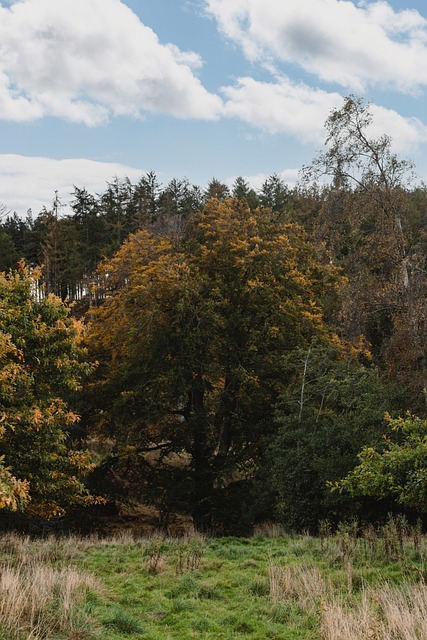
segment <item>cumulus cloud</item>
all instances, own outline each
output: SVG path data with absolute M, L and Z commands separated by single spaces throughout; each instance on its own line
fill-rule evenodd
M 97 125 L 106 122 L 110 115 L 129 115 L 138 117 L 145 112 L 165 113 L 180 118 L 216 119 L 221 111 L 221 99 L 207 91 L 194 73 L 203 65 L 200 57 L 195 52 L 185 52 L 170 44 L 162 45 L 156 34 L 119 0 L 16 0 L 7 6 L 0 0 L 0 118 L 16 121 L 29 121 L 46 116 L 55 116 L 88 125 Z
M 427 126 L 417 118 L 413 117 L 405 117 L 394 110 L 385 108 L 379 105 L 373 104 L 370 106 L 373 119 L 371 127 L 371 136 L 376 137 L 386 134 L 392 138 L 392 144 L 395 151 L 404 153 L 415 151 L 418 145 L 427 142 Z
M 221 31 L 239 46 L 250 60 L 272 64 L 283 62 L 297 65 L 324 82 L 334 83 L 346 88 L 360 92 L 372 85 L 390 87 L 405 92 L 412 92 L 427 84 L 427 21 L 415 10 L 396 11 L 386 2 L 353 2 L 346 0 L 289 0 L 282 2 L 275 0 L 205 0 L 207 10 L 216 20 Z
M 286 77 L 276 78 L 275 82 L 261 82 L 249 77 L 239 78 L 236 85 L 223 87 L 223 92 L 226 98 L 225 113 L 272 134 L 286 134 L 294 136 L 304 143 L 322 143 L 325 138 L 324 124 L 331 110 L 341 108 L 344 99 L 339 93 L 329 92 L 300 83 L 295 83 Z M 370 135 L 377 137 L 386 134 L 392 138 L 394 150 L 399 153 L 413 151 L 417 145 L 427 141 L 427 126 L 416 118 L 405 118 L 396 111 L 373 104 L 371 108 L 373 119 Z
M 15 211 L 21 216 L 25 214 L 30 207 L 36 215 L 45 205 L 48 209 L 51 204 L 56 190 L 64 205 L 71 199 L 70 195 L 74 190 L 74 186 L 81 188 L 85 187 L 90 193 L 101 193 L 105 190 L 107 182 L 115 177 L 129 177 L 132 181 L 136 181 L 141 177 L 143 170 L 116 163 L 99 162 L 86 159 L 68 159 L 58 160 L 42 157 L 32 157 L 10 154 L 2 154 L 0 158 L 0 201 L 8 210 Z
M 272 134 L 283 133 L 293 135 L 304 142 L 322 142 L 324 135 L 323 124 L 330 111 L 342 103 L 342 97 L 336 93 L 331 93 L 318 89 L 314 89 L 302 83 L 297 84 L 284 77 L 274 82 L 261 82 L 249 77 L 239 78 L 236 85 L 223 87 L 223 92 L 226 98 L 225 111 L 227 115 L 236 117 L 251 125 L 262 129 Z

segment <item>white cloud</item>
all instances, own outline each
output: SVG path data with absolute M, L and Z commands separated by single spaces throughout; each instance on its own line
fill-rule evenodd
M 290 134 L 305 143 L 322 143 L 325 138 L 324 124 L 331 110 L 341 108 L 344 98 L 339 94 L 310 87 L 302 83 L 294 83 L 285 77 L 276 78 L 276 82 L 261 82 L 248 77 L 239 78 L 236 85 L 223 87 L 222 91 L 227 98 L 224 110 L 227 115 L 236 117 L 250 125 L 272 134 Z M 427 126 L 416 118 L 406 118 L 395 111 L 374 104 L 370 107 L 373 117 L 370 133 L 374 138 L 386 134 L 392 138 L 394 151 L 400 153 L 413 151 L 418 144 L 427 142 Z
M 36 215 L 45 206 L 50 207 L 56 190 L 64 205 L 71 199 L 70 195 L 73 191 L 75 186 L 81 188 L 85 187 L 90 193 L 101 193 L 105 191 L 107 182 L 116 177 L 127 177 L 135 182 L 143 175 L 143 170 L 116 163 L 98 162 L 86 159 L 68 159 L 58 160 L 41 157 L 32 157 L 9 154 L 0 155 L 0 203 L 4 204 L 10 211 L 16 211 L 19 215 L 23 216 L 30 207 Z
M 342 97 L 336 93 L 331 93 L 318 89 L 314 89 L 302 83 L 298 84 L 293 83 L 287 78 L 281 78 L 274 82 L 261 82 L 249 77 L 239 78 L 236 86 L 223 87 L 223 92 L 227 99 L 225 106 L 225 113 L 230 116 L 237 117 L 249 124 L 262 129 L 272 134 L 282 133 L 293 135 L 304 142 L 321 142 L 325 136 L 323 126 L 330 110 L 342 104 Z
M 132 11 L 119 0 L 15 0 L 9 8 L 0 0 L 0 118 L 18 121 L 32 120 L 46 116 L 55 116 L 92 126 L 105 122 L 110 115 L 140 116 L 144 111 L 165 113 L 180 118 L 216 119 L 222 107 L 220 98 L 206 90 L 194 73 L 203 63 L 195 52 L 183 52 L 173 45 L 162 45 L 153 31 L 142 23 Z
M 414 152 L 419 144 L 427 142 L 427 126 L 417 118 L 413 117 L 405 117 L 394 110 L 385 108 L 379 105 L 373 104 L 370 107 L 373 118 L 371 129 L 371 136 L 376 137 L 386 134 L 392 138 L 392 145 L 394 150 L 399 153 Z
M 368 85 L 388 86 L 404 92 L 412 92 L 427 84 L 427 21 L 415 10 L 394 11 L 387 2 L 353 2 L 346 0 L 254 0 L 205 0 L 208 12 L 216 18 L 220 30 L 229 38 L 239 45 L 249 60 L 270 63 L 279 61 L 299 66 L 322 81 L 335 83 L 352 90 L 362 92 Z

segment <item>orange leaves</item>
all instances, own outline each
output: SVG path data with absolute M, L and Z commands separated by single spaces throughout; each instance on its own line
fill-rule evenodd
M 84 375 L 90 371 L 90 365 L 84 361 L 85 353 L 80 345 L 83 326 L 69 318 L 67 309 L 63 303 L 52 295 L 42 298 L 34 296 L 36 276 L 22 263 L 19 272 L 0 276 L 0 451 L 10 468 L 5 468 L 0 459 L 0 508 L 15 509 L 25 504 L 32 512 L 50 516 L 63 514 L 69 504 L 79 497 L 88 494 L 77 475 L 86 473 L 92 468 L 85 453 L 68 455 L 65 431 L 80 419 L 68 406 L 64 399 L 64 393 L 78 388 Z
M 76 469 L 78 473 L 86 474 L 94 469 L 95 465 L 91 459 L 90 453 L 87 451 L 71 451 L 68 458 L 71 465 Z
M 32 421 L 36 428 L 40 428 L 40 427 L 43 422 L 45 418 L 43 412 L 37 407 L 35 407 L 33 412 Z
M 6 508 L 15 511 L 24 506 L 30 500 L 29 491 L 29 482 L 16 479 L 10 472 L 10 468 L 4 467 L 4 456 L 0 456 L 0 509 Z
M 320 340 L 328 334 L 323 323 L 318 291 L 326 287 L 324 271 L 300 226 L 280 223 L 266 211 L 251 211 L 240 201 L 230 199 L 223 202 L 212 201 L 188 223 L 188 230 L 178 239 L 161 239 L 144 231 L 131 236 L 114 257 L 101 267 L 109 293 L 105 302 L 96 312 L 88 336 L 93 353 L 101 360 L 100 369 L 105 377 L 96 388 L 107 395 L 101 421 L 110 424 L 112 431 L 122 429 L 124 442 L 152 437 L 153 429 L 160 434 L 176 427 L 172 437 L 179 440 L 178 449 L 191 439 L 187 424 L 191 423 L 192 403 L 198 403 L 197 415 L 205 415 L 206 423 L 202 428 L 211 434 L 222 425 L 234 423 L 237 430 L 252 422 L 251 412 L 258 416 L 271 410 L 271 400 L 282 383 L 282 355 L 318 336 Z

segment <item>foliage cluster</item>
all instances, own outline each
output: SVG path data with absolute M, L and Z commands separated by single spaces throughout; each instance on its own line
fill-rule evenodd
M 413 507 L 423 514 L 427 508 L 427 421 L 410 415 L 403 418 L 392 419 L 390 415 L 386 413 L 387 431 L 379 448 L 364 447 L 358 457 L 360 462 L 345 479 L 335 483 L 334 490 L 347 490 L 352 494 L 370 495 L 379 498 L 386 496 L 393 495 L 399 504 Z
M 69 317 L 69 311 L 59 299 L 50 295 L 39 299 L 34 295 L 38 273 L 31 274 L 24 265 L 20 270 L 7 276 L 0 274 L 0 421 L 1 484 L 0 505 L 15 510 L 25 505 L 28 513 L 47 517 L 60 516 L 71 503 L 91 503 L 88 492 L 79 478 L 90 470 L 91 464 L 87 452 L 73 450 L 66 445 L 67 432 L 79 419 L 67 404 L 67 395 L 79 389 L 83 377 L 89 373 L 91 367 L 85 362 L 81 339 L 82 324 Z

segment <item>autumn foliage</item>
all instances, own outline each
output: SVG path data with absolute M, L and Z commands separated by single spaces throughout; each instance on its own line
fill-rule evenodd
M 28 513 L 49 517 L 62 515 L 69 504 L 90 502 L 90 498 L 79 478 L 91 468 L 87 453 L 70 451 L 66 445 L 67 433 L 79 419 L 67 404 L 66 397 L 69 392 L 78 390 L 83 376 L 91 369 L 84 359 L 84 352 L 80 345 L 82 325 L 69 318 L 69 312 L 61 301 L 53 296 L 37 299 L 36 290 L 37 273 L 33 274 L 22 264 L 20 270 L 9 275 L 0 275 L 0 410 L 1 432 L 0 441 L 1 463 L 0 506 L 14 509 L 25 508 Z
M 213 179 L 204 190 L 184 180 L 173 179 L 163 188 L 152 171 L 135 183 L 115 178 L 103 193 L 95 196 L 77 187 L 67 216 L 56 193 L 51 212 L 45 209 L 34 219 L 8 215 L 0 225 L 0 269 L 16 268 L 0 277 L 0 507 L 50 517 L 63 514 L 70 506 L 92 504 L 90 493 L 99 493 L 120 507 L 150 503 L 163 527 L 178 513 L 191 516 L 197 527 L 224 532 L 248 532 L 257 519 L 280 519 L 288 528 L 315 529 L 320 518 L 338 520 L 358 511 L 367 519 L 403 506 L 422 511 L 427 483 L 423 459 L 427 377 L 427 198 L 425 186 L 415 186 L 412 163 L 395 155 L 389 136 L 373 137 L 370 106 L 353 95 L 327 117 L 325 147 L 303 171 L 298 186 L 290 189 L 278 175 L 269 176 L 257 192 L 242 176 L 230 186 Z M 90 445 L 96 458 L 95 468 L 84 448 Z M 23 255 L 29 268 L 16 262 Z M 330 492 L 328 481 L 341 490 Z
M 284 355 L 317 339 L 326 342 L 334 339 L 324 322 L 320 302 L 326 291 L 333 288 L 338 278 L 335 268 L 321 267 L 302 229 L 295 225 L 275 222 L 267 210 L 251 212 L 244 202 L 236 200 L 212 200 L 189 223 L 182 237 L 157 237 L 143 230 L 131 236 L 114 258 L 103 265 L 105 302 L 98 311 L 89 336 L 93 352 L 101 362 L 102 379 L 97 383 L 96 392 L 104 398 L 100 422 L 102 428 L 116 437 L 119 457 L 123 460 L 128 456 L 132 469 L 144 467 L 147 451 L 160 451 L 159 464 L 169 462 L 171 455 L 180 456 L 186 471 L 187 501 L 198 526 L 211 526 L 215 506 L 215 497 L 221 487 L 228 487 L 233 478 L 251 479 L 256 472 L 266 440 L 272 433 L 272 412 L 276 398 L 287 381 L 281 375 Z

